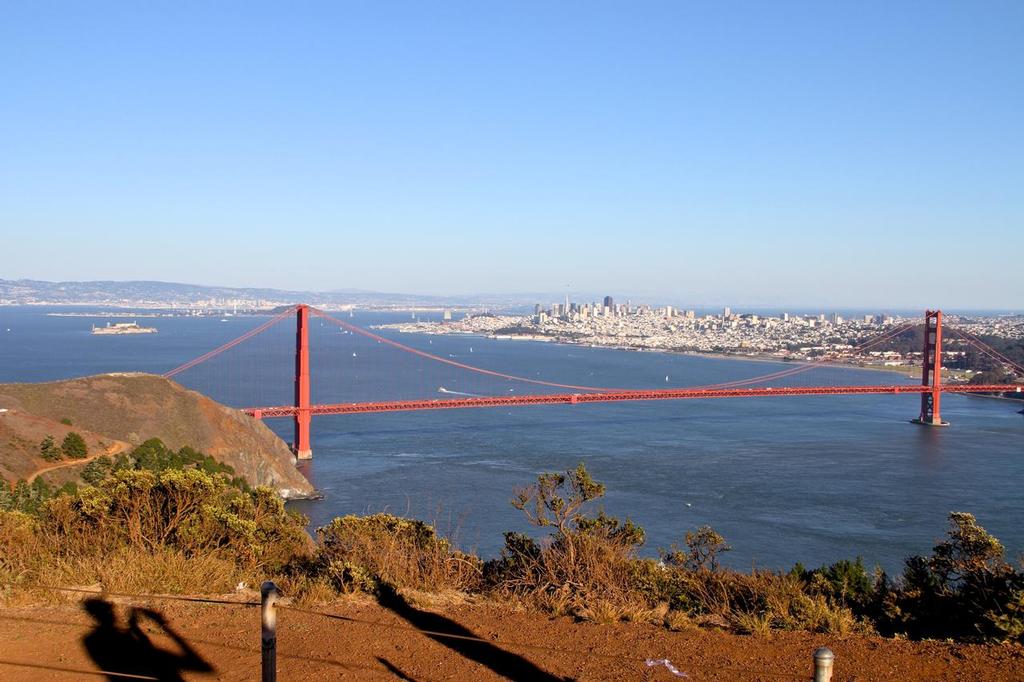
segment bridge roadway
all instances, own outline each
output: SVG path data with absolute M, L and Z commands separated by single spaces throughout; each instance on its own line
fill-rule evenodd
M 474 397 L 447 399 L 408 400 L 312 405 L 309 409 L 309 415 L 332 415 L 425 410 L 503 407 L 533 405 L 594 403 L 631 401 L 771 397 L 827 395 L 910 394 L 931 393 L 932 387 L 925 385 L 870 385 L 864 386 L 774 387 L 746 388 L 710 388 L 631 390 L 563 394 Z M 969 385 L 965 384 L 946 384 L 941 387 L 942 393 L 1000 393 L 1024 391 L 1024 384 Z M 300 409 L 294 406 L 275 406 L 258 408 L 243 408 L 243 412 L 257 418 L 295 417 Z

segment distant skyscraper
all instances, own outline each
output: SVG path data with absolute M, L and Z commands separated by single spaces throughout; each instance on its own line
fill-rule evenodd
M 723 309 L 723 317 L 728 318 L 731 316 L 731 310 L 728 306 Z
M 604 296 L 603 306 L 610 309 L 614 309 L 614 302 L 612 296 Z

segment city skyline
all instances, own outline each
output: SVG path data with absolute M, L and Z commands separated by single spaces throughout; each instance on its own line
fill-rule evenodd
M 623 296 L 714 305 L 1020 309 L 1024 283 L 997 255 L 1024 250 L 1024 85 L 1022 78 L 1024 7 L 1016 3 L 919 7 L 889 4 L 698 7 L 652 2 L 634 6 L 527 3 L 511 7 L 313 4 L 295 12 L 264 5 L 201 7 L 107 5 L 102 14 L 83 4 L 11 7 L 0 33 L 9 93 L 0 115 L 0 219 L 4 226 L 4 279 L 155 280 L 322 291 L 354 289 L 452 295 L 533 291 L 623 291 Z

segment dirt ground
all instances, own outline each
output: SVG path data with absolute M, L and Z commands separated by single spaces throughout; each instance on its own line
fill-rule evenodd
M 830 646 L 836 654 L 834 680 L 1024 680 L 1024 647 L 919 643 L 862 636 L 842 637 L 791 632 L 760 636 L 738 636 L 701 628 L 675 632 L 645 624 L 602 625 L 515 611 L 483 603 L 460 603 L 437 609 L 397 597 L 378 603 L 368 598 L 353 598 L 315 610 L 331 613 L 333 617 L 287 608 L 278 609 L 278 667 L 280 680 L 332 679 L 471 680 L 678 680 L 664 665 L 647 666 L 647 659 L 666 659 L 689 680 L 808 680 L 812 671 L 812 654 L 818 646 Z M 142 679 L 179 680 L 253 680 L 260 671 L 260 612 L 257 606 L 154 600 L 90 600 L 41 606 L 0 608 L 0 680 L 75 680 L 107 676 L 111 680 Z

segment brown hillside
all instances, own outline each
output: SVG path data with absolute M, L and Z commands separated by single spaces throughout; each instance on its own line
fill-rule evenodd
M 164 378 L 147 374 L 133 373 L 101 375 L 55 382 L 30 384 L 0 384 L 0 406 L 24 417 L 24 413 L 56 422 L 64 418 L 72 420 L 72 429 L 82 433 L 87 431 L 108 442 L 121 441 L 135 445 L 156 436 L 173 449 L 188 445 L 230 465 L 250 483 L 271 486 L 285 497 L 293 498 L 314 494 L 313 488 L 295 467 L 295 460 L 289 448 L 261 422 Z M 30 439 L 0 438 L 0 450 L 24 452 L 26 447 L 39 445 Z M 14 459 L 9 451 L 5 459 Z
M 119 452 L 130 447 L 127 443 L 81 428 L 66 425 L 54 419 L 17 410 L 0 413 L 0 475 L 11 482 L 21 479 L 30 479 L 33 474 L 52 467 L 53 473 L 44 475 L 48 483 L 62 483 L 68 480 L 76 480 L 80 469 L 95 455 L 100 456 Z M 41 457 L 39 446 L 44 438 L 51 435 L 58 447 L 69 431 L 74 431 L 84 437 L 90 458 L 81 460 L 62 460 L 50 463 Z

